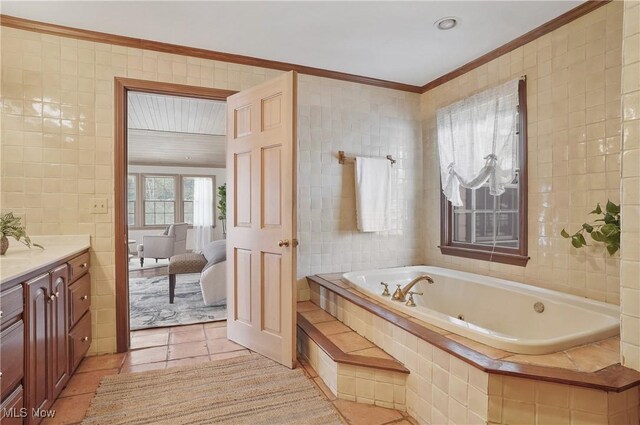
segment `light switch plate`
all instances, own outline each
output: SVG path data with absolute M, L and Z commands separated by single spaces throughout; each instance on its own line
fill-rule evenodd
M 107 198 L 93 198 L 92 201 L 92 213 L 95 214 L 107 214 L 108 212 L 107 202 Z

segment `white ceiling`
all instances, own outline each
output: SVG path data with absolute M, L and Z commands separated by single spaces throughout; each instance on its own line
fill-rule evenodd
M 432 1 L 412 2 L 394 1 L 376 2 L 362 1 L 344 2 L 330 1 L 272 2 L 156 1 L 23 1 L 2 1 L 2 14 L 74 27 L 292 63 L 416 85 L 422 85 L 500 46 L 579 5 L 582 1 L 559 0 L 555 1 Z M 460 25 L 451 31 L 438 31 L 433 26 L 433 21 L 446 16 L 454 16 L 460 19 Z
M 145 93 L 133 92 L 128 94 L 128 160 L 129 164 L 145 165 L 208 167 L 225 168 L 226 157 L 226 102 Z

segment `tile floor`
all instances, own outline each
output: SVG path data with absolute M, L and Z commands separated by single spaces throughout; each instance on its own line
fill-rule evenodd
M 82 421 L 102 377 L 106 375 L 131 372 L 139 372 L 197 363 L 249 354 L 249 350 L 226 339 L 226 321 L 212 323 L 153 329 L 132 332 L 130 353 L 95 356 L 85 358 L 74 375 L 52 407 L 56 412 L 56 416 L 44 421 L 44 425 L 76 424 Z M 336 399 L 309 365 L 301 360 L 300 365 L 307 376 L 320 388 L 327 399 L 331 401 L 349 425 L 416 425 L 415 421 L 403 412 Z

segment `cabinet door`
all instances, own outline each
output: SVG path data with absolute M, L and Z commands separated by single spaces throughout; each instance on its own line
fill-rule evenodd
M 50 294 L 50 275 L 48 273 L 25 283 L 26 293 L 26 312 L 28 328 L 27 345 L 27 354 L 26 379 L 28 392 L 27 396 L 29 413 L 34 409 L 48 409 L 53 402 L 51 376 L 51 344 L 50 339 L 51 317 L 50 307 L 51 303 Z M 29 417 L 26 423 L 35 424 L 40 422 L 42 418 L 33 418 Z
M 69 378 L 69 359 L 68 355 L 69 349 L 67 333 L 68 333 L 67 313 L 68 309 L 68 268 L 66 264 L 54 269 L 51 273 L 51 284 L 52 290 L 50 296 L 51 322 L 51 333 L 50 338 L 52 358 L 52 397 L 55 399 L 60 393 L 66 384 Z

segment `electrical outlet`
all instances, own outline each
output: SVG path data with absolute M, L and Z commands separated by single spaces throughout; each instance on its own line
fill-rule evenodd
M 106 214 L 108 213 L 107 202 L 107 198 L 93 198 L 92 201 L 92 214 Z

